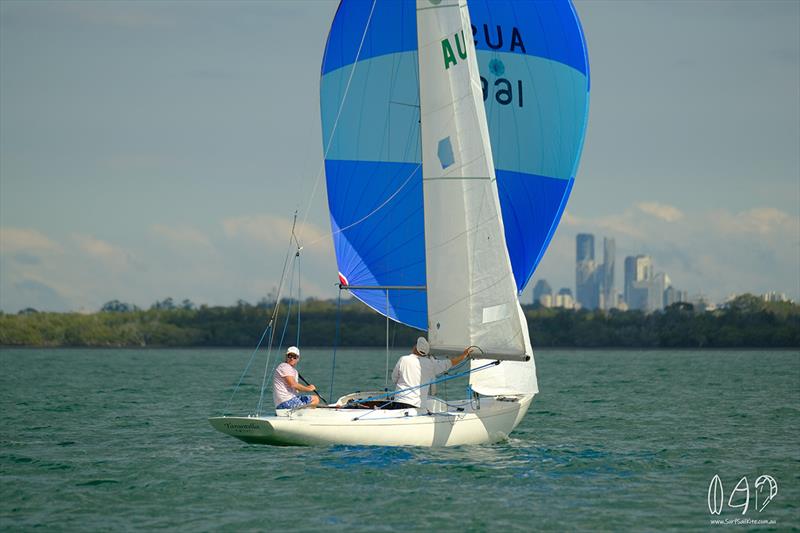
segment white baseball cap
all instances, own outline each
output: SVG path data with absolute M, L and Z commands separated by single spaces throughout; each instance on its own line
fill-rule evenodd
M 295 346 L 290 346 L 287 350 L 286 354 L 288 355 L 290 354 L 294 355 L 298 357 L 300 356 L 300 352 L 298 348 Z
M 422 355 L 428 355 L 430 348 L 428 341 L 424 337 L 420 337 L 417 339 L 416 348 L 417 352 Z

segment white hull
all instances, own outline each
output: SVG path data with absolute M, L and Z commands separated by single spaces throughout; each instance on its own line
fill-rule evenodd
M 281 411 L 277 416 L 243 417 L 227 416 L 210 418 L 209 422 L 217 430 L 250 443 L 281 445 L 335 445 L 422 446 L 426 447 L 492 443 L 505 439 L 523 418 L 532 400 L 532 396 L 481 398 L 480 403 L 466 401 L 445 403 L 435 398 L 429 399 L 428 409 L 393 410 L 334 408 L 301 409 L 293 411 Z

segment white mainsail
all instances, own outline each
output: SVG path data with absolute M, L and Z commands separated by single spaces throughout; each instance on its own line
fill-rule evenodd
M 525 320 L 518 302 L 515 283 L 506 246 L 486 117 L 469 13 L 465 0 L 417 0 L 417 25 L 419 64 L 428 319 L 429 340 L 433 354 L 449 355 L 459 353 L 467 346 L 478 346 L 487 358 L 507 360 L 496 367 L 471 374 L 471 384 L 476 391 L 489 394 L 537 391 L 534 362 Z M 475 361 L 472 367 L 485 365 L 485 361 Z

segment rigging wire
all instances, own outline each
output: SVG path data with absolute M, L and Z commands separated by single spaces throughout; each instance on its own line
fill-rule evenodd
M 268 354 L 266 366 L 268 369 L 272 342 L 274 335 L 274 330 L 273 326 L 278 315 L 282 291 L 291 247 L 292 240 L 297 241 L 294 235 L 294 230 L 297 217 L 297 212 L 295 212 L 290 241 L 290 245 L 285 258 L 274 308 L 269 321 L 249 359 L 223 410 L 223 415 L 226 414 L 235 395 L 238 391 L 253 362 L 258 351 L 261 347 L 265 338 L 269 335 L 268 349 Z M 259 413 L 262 399 L 264 385 L 262 380 L 262 385 L 261 396 L 259 402 Z
M 388 288 L 385 292 L 386 296 L 386 353 L 385 376 L 385 389 L 388 389 L 389 371 L 389 329 L 390 325 L 389 310 L 389 292 Z
M 299 255 L 295 254 L 295 262 L 297 266 L 298 279 L 297 316 L 298 323 L 297 324 L 296 346 L 299 348 L 300 344 L 299 342 L 300 314 L 300 288 Z M 282 361 L 278 356 L 268 375 L 274 375 L 275 370 Z M 287 325 L 291 314 L 291 305 L 292 291 L 290 287 L 289 297 L 290 299 L 290 306 L 287 312 Z M 286 325 L 285 325 L 278 347 L 282 347 L 286 332 Z M 305 379 L 301 376 L 299 376 L 301 380 Z
M 297 316 L 296 339 L 295 346 L 300 347 L 300 334 L 301 316 L 300 312 L 301 296 L 301 286 L 300 263 L 300 252 L 301 248 L 299 247 L 296 253 L 297 273 L 297 299 L 298 303 L 297 312 Z
M 331 238 L 363 222 L 374 215 L 392 201 L 406 186 L 421 167 L 423 163 L 419 163 L 409 174 L 402 184 L 383 202 L 370 212 L 361 218 L 348 225 L 319 237 L 308 243 L 307 246 L 313 245 L 325 239 Z
M 280 304 L 286 277 L 286 273 L 290 255 L 292 251 L 293 244 L 297 242 L 295 235 L 295 231 L 297 219 L 297 211 L 295 211 L 292 226 L 291 233 L 282 271 L 278 289 L 276 296 L 276 300 L 270 323 L 274 324 L 279 312 Z M 275 327 L 270 329 L 267 351 L 267 356 L 262 383 L 261 391 L 256 414 L 260 415 L 268 369 L 271 358 L 274 339 Z
M 233 399 L 245 377 L 251 366 L 259 349 L 260 348 L 267 333 L 272 327 L 272 322 L 271 320 L 263 332 L 245 367 L 228 400 L 222 412 L 223 417 L 228 414 L 228 410 Z
M 279 341 L 278 350 L 282 348 L 284 339 L 288 326 L 291 315 L 293 302 L 292 304 L 291 296 L 293 288 L 294 276 L 295 262 L 292 262 L 292 266 L 290 274 L 289 296 L 290 298 L 287 308 L 285 321 Z M 268 356 L 262 381 L 261 390 L 256 412 L 260 415 L 262 408 L 264 395 L 267 385 L 267 380 L 271 351 L 272 353 L 274 335 L 272 336 L 268 348 Z
M 329 398 L 334 398 L 333 394 L 334 378 L 336 363 L 336 355 L 339 341 L 339 337 L 341 316 L 341 295 L 342 291 L 341 286 L 338 293 L 337 302 L 336 323 L 335 328 L 334 343 L 332 355 L 332 364 L 329 394 Z
M 311 205 L 314 199 L 325 168 L 325 161 L 332 145 L 335 134 L 350 88 L 359 60 L 377 2 L 377 0 L 373 0 L 372 4 L 356 54 L 350 74 L 330 134 L 324 153 L 322 162 L 318 171 L 311 194 L 307 203 L 303 218 L 301 224 L 300 233 L 301 237 L 305 228 Z
M 284 345 L 284 341 L 290 320 L 292 317 L 292 308 L 294 304 L 294 301 L 292 297 L 294 284 L 294 273 L 296 265 L 296 260 L 293 264 L 290 276 L 291 278 L 288 295 L 288 304 L 284 326 L 277 347 L 278 351 L 282 351 Z M 298 305 L 299 308 L 299 302 Z

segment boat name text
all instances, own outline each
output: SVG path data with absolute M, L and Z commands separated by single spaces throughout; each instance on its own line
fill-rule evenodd
M 452 66 L 457 65 L 459 57 L 462 61 L 467 58 L 467 51 L 466 42 L 463 30 L 453 35 L 454 45 L 448 37 L 441 41 L 445 71 Z M 493 38 L 489 29 L 489 25 L 483 24 L 483 31 L 484 41 L 489 48 L 493 50 L 497 50 L 502 48 L 504 43 L 503 32 L 501 26 L 496 26 L 496 33 Z M 521 35 L 518 28 L 512 27 L 509 51 L 513 52 L 518 48 L 521 53 L 527 53 Z M 471 25 L 473 38 L 478 37 L 478 30 L 477 26 Z M 474 42 L 476 47 L 479 43 L 477 39 Z

